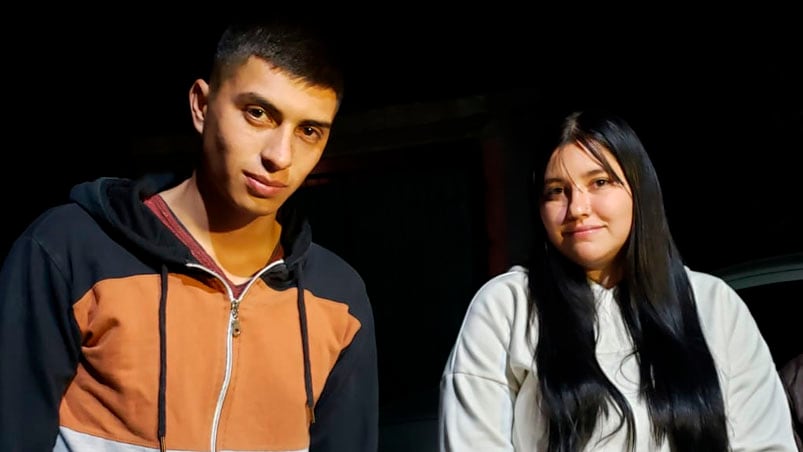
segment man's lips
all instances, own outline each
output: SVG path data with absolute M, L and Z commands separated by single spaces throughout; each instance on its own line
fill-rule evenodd
M 249 173 L 246 172 L 245 175 L 250 179 L 252 179 L 262 185 L 270 187 L 281 188 L 286 188 L 288 184 L 272 179 L 265 176 Z
M 250 192 L 256 196 L 261 197 L 272 197 L 277 195 L 287 187 L 287 184 L 276 180 L 273 180 L 264 176 L 246 173 L 246 180 Z

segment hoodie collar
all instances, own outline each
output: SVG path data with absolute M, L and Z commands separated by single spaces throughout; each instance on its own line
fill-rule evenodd
M 138 179 L 105 177 L 73 186 L 69 199 L 84 208 L 101 225 L 120 241 L 126 243 L 133 252 L 169 265 L 182 265 L 195 260 L 190 251 L 153 213 L 144 203 L 145 199 L 180 183 L 183 179 L 173 174 L 150 174 Z M 282 226 L 281 244 L 285 252 L 284 263 L 262 276 L 273 287 L 288 287 L 295 279 L 296 268 L 304 259 L 311 245 L 311 230 L 310 226 L 291 197 L 278 213 L 278 219 Z

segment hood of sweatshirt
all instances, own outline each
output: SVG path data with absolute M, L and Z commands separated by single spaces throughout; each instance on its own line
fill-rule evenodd
M 77 203 L 90 213 L 103 228 L 146 262 L 152 262 L 157 269 L 162 264 L 173 270 L 191 263 L 198 263 L 187 246 L 178 239 L 151 211 L 144 203 L 145 199 L 180 182 L 179 178 L 170 174 L 146 175 L 136 180 L 122 178 L 106 177 L 78 184 L 70 191 L 70 200 Z M 303 261 L 311 245 L 311 229 L 307 221 L 300 216 L 291 198 L 278 214 L 278 219 L 282 226 L 281 244 L 284 251 L 284 261 L 261 276 L 274 288 L 285 288 L 293 285 L 299 266 Z

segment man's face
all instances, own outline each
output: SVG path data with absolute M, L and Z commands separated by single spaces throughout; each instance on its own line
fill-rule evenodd
M 255 216 L 274 215 L 279 208 L 302 183 L 318 162 L 326 145 L 338 106 L 337 96 L 333 90 L 309 85 L 281 71 L 262 59 L 252 57 L 220 83 L 216 91 L 211 93 L 207 84 L 196 85 L 193 89 L 201 94 L 200 100 L 206 99 L 201 120 L 195 119 L 196 128 L 202 133 L 203 153 L 202 171 L 205 175 L 205 190 L 213 190 L 215 197 L 229 203 L 232 215 Z

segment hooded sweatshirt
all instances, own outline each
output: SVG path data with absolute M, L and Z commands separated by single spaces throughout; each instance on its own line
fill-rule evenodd
M 194 257 L 191 251 L 142 201 L 177 182 L 173 179 L 148 177 L 137 181 L 107 177 L 73 187 L 69 202 L 42 213 L 13 244 L 0 275 L 0 451 L 143 451 L 160 450 L 205 451 L 376 451 L 377 445 L 378 392 L 375 337 L 371 306 L 362 280 L 356 271 L 337 255 L 312 242 L 310 225 L 304 221 L 282 221 L 283 258 L 266 265 L 237 295 L 223 277 Z

